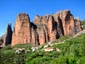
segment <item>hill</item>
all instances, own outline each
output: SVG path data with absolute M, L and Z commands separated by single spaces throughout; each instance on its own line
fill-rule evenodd
M 62 38 L 58 41 L 55 41 L 51 47 L 51 44 L 48 45 L 50 46 L 44 47 L 47 45 L 42 46 L 38 46 L 38 50 L 36 47 L 34 47 L 34 50 L 33 48 L 32 50 L 33 46 L 29 44 L 30 45 L 24 44 L 25 45 L 20 44 L 22 45 L 17 45 L 13 47 L 9 46 L 7 46 L 0 50 L 0 61 L 1 59 L 0 63 L 2 64 L 6 64 L 4 63 L 9 64 L 85 64 L 85 30 L 82 31 L 74 36 L 72 37 L 67 36 L 63 37 L 65 36 L 61 37 Z M 47 51 L 44 49 L 47 49 L 51 51 Z M 58 42 L 59 44 L 54 44 Z M 60 42 L 62 42 L 60 43 L 59 43 L 59 42 Z M 68 37 L 70 38 L 67 38 Z M 36 51 L 35 49 L 36 48 Z M 56 50 L 57 49 L 59 50 Z

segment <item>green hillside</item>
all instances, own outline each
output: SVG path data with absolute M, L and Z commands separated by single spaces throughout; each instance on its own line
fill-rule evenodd
M 57 41 L 56 39 L 55 43 L 58 43 L 58 41 L 60 42 L 64 40 L 64 43 L 58 44 L 54 44 L 51 46 L 48 47 L 58 48 L 60 51 L 61 52 L 57 51 L 53 50 L 54 51 L 46 52 L 42 50 L 44 46 L 41 46 L 38 50 L 33 52 L 31 49 L 33 47 L 30 45 L 25 44 L 23 45 L 17 45 L 14 47 L 9 46 L 11 45 L 4 47 L 4 48 L 0 50 L 0 64 L 85 64 L 85 34 L 81 34 L 83 35 L 80 35 L 75 38 L 69 39 L 70 40 L 66 40 L 64 39 L 67 39 L 67 37 L 63 37 L 59 40 Z M 19 48 L 24 48 L 24 49 L 21 53 L 17 53 L 14 51 Z
M 85 20 L 82 20 L 81 23 L 82 29 L 85 29 Z

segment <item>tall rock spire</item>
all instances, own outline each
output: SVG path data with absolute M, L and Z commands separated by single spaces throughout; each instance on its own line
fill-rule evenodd
M 12 36 L 12 31 L 11 24 L 8 24 L 7 27 L 5 38 L 5 45 L 7 45 L 11 44 Z
M 31 36 L 30 31 L 31 31 L 30 28 L 30 19 L 28 15 L 24 13 L 20 13 L 22 14 L 19 14 L 16 20 L 15 27 L 14 25 L 14 30 L 12 36 L 12 45 L 21 44 L 25 43 L 23 44 L 27 43 L 30 43 L 31 39 L 31 38 L 30 34 Z

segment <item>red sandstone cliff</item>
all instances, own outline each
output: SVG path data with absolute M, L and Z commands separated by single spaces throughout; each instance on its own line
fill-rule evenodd
M 14 25 L 14 30 L 12 36 L 12 44 L 10 45 L 22 44 L 31 43 L 31 37 L 30 30 L 31 32 L 30 28 L 31 30 L 30 25 L 30 19 L 28 15 L 24 13 L 21 14 L 20 13 L 16 20 L 15 27 Z
M 14 25 L 14 30 L 12 34 L 12 41 L 11 45 L 13 46 L 17 44 L 22 44 L 29 43 L 33 45 L 42 45 L 48 42 L 49 41 L 54 41 L 58 38 L 64 35 L 72 35 L 80 31 L 81 31 L 80 21 L 79 20 L 75 20 L 73 16 L 69 10 L 63 10 L 65 11 L 61 11 L 57 13 L 52 15 L 40 16 L 36 15 L 38 16 L 35 16 L 34 22 L 30 22 L 30 19 L 28 15 L 24 13 L 19 14 L 16 20 L 15 27 Z

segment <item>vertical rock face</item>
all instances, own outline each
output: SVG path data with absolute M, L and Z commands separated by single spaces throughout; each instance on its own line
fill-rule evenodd
M 31 44 L 34 45 L 38 45 L 38 43 L 39 43 L 37 39 L 38 39 L 38 37 L 37 32 L 33 29 L 35 28 L 31 28 Z
M 8 24 L 6 33 L 4 43 L 6 44 L 4 45 L 8 45 L 11 44 L 12 36 L 12 31 L 11 26 L 12 25 Z
M 15 27 L 14 25 L 14 30 L 12 36 L 12 43 L 11 45 L 21 44 L 30 43 L 33 45 L 42 45 L 48 42 L 49 41 L 54 41 L 58 38 L 64 35 L 72 35 L 80 31 L 81 31 L 80 21 L 79 20 L 75 20 L 70 11 L 68 10 L 63 10 L 65 11 L 61 11 L 57 13 L 52 15 L 40 16 L 39 15 L 35 16 L 34 22 L 32 22 L 34 23 L 30 22 L 30 19 L 28 15 L 24 13 L 19 14 L 19 15 L 16 20 Z
M 74 23 L 74 19 L 72 15 L 69 10 L 65 10 L 67 11 L 63 11 L 63 13 L 61 13 L 61 15 L 64 14 L 62 19 L 64 31 L 64 35 L 75 34 Z
M 12 35 L 12 45 L 21 44 L 26 43 L 30 43 L 31 41 L 30 35 L 31 37 L 30 30 L 30 20 L 28 15 L 24 13 L 21 14 L 20 13 L 18 17 L 17 17 L 15 25 L 13 34 Z
M 53 16 L 51 15 L 47 15 L 45 16 L 41 17 L 43 16 L 36 16 L 34 22 L 34 23 L 37 27 L 38 31 L 37 31 L 39 35 L 39 37 L 42 39 L 39 39 L 40 45 L 41 45 L 49 41 L 54 41 L 56 38 L 56 29 L 57 25 L 54 26 L 55 21 L 54 20 Z
M 80 24 L 81 24 L 79 18 L 75 18 L 74 20 L 75 32 L 77 33 L 82 30 Z
M 44 29 L 41 24 L 40 27 L 39 25 L 37 30 L 38 36 L 39 44 L 42 45 L 46 42 L 45 39 L 45 35 L 46 37 Z
M 59 30 L 60 32 L 58 33 L 63 33 L 60 35 L 64 34 L 63 35 L 75 34 L 74 23 L 74 18 L 70 12 L 69 10 L 66 10 L 62 11 L 58 12 L 60 13 L 54 14 L 55 21 L 58 23 L 60 29 Z

